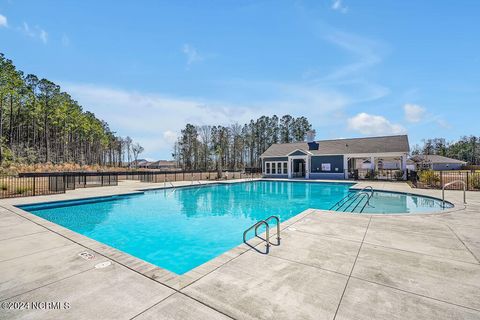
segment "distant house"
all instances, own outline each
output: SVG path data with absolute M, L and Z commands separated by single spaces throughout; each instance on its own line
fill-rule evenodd
M 375 170 L 390 169 L 397 169 L 406 172 L 407 158 L 409 151 L 409 143 L 406 135 L 345 139 L 326 140 L 314 141 L 315 131 L 307 133 L 307 141 L 272 145 L 261 155 L 263 176 L 267 177 L 292 178 L 299 177 L 309 179 L 345 179 L 349 177 L 349 173 L 357 169 L 371 169 Z
M 134 168 L 138 168 L 143 167 L 149 162 L 145 159 L 139 159 L 130 162 L 129 167 Z
M 145 159 L 138 159 L 137 161 L 133 161 L 130 163 L 130 167 L 133 168 L 154 169 L 162 169 L 167 170 L 176 168 L 176 162 L 172 160 L 167 160 L 149 161 Z
M 458 170 L 467 164 L 467 162 L 459 160 L 438 155 L 414 155 L 411 159 L 415 164 L 416 169 L 419 170 L 431 169 L 432 170 Z
M 157 160 L 159 161 L 150 162 L 147 167 L 149 169 L 162 169 L 166 170 L 171 169 L 175 169 L 176 167 L 176 162 L 172 160 Z

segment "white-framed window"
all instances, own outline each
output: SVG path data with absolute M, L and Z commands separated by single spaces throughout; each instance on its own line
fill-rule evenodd
M 266 160 L 265 165 L 264 173 L 270 175 L 287 175 L 288 173 L 288 162 L 286 161 L 267 161 Z
M 322 163 L 321 166 L 322 171 L 331 171 L 331 163 Z

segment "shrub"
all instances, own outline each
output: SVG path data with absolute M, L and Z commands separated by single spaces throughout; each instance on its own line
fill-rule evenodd
M 18 194 L 23 194 L 31 190 L 31 188 L 29 187 L 20 186 L 15 188 L 15 193 Z
M 420 182 L 431 186 L 435 186 L 440 182 L 440 178 L 438 174 L 435 171 L 431 170 L 426 170 L 421 172 L 420 171 L 419 178 Z
M 480 173 L 473 173 L 471 177 L 471 186 L 475 189 L 480 189 Z
M 377 176 L 378 172 L 374 170 L 368 170 L 366 174 L 365 175 L 365 179 L 367 179 L 374 180 Z
M 0 190 L 6 191 L 8 189 L 8 185 L 4 183 L 3 183 L 1 184 L 0 185 Z
M 404 174 L 403 170 L 396 170 L 394 174 L 395 181 L 396 180 L 398 181 L 403 180 L 403 176 Z

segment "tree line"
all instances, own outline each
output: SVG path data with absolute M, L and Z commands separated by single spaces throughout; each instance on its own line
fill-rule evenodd
M 172 155 L 176 161 L 178 166 L 186 170 L 234 170 L 249 167 L 261 167 L 260 156 L 270 145 L 277 143 L 286 143 L 304 141 L 307 132 L 313 128 L 310 122 L 304 117 L 295 118 L 290 115 L 275 116 L 263 116 L 243 125 L 235 123 L 228 126 L 216 125 L 201 125 L 187 124 L 180 134 L 174 145 L 174 150 Z
M 456 141 L 448 142 L 443 138 L 439 138 L 423 139 L 423 146 L 415 145 L 412 149 L 412 155 L 424 154 L 429 155 L 437 155 L 444 156 L 468 162 L 469 164 L 476 165 L 480 165 L 480 136 L 470 135 L 472 136 L 464 136 Z
M 26 75 L 15 67 L 11 60 L 7 59 L 0 52 L 0 163 L 5 166 L 11 163 L 23 163 L 27 164 L 46 163 L 63 163 L 68 162 L 86 165 L 98 165 L 121 166 L 125 160 L 129 162 L 138 156 L 143 149 L 138 143 L 134 143 L 130 137 L 123 138 L 116 135 L 109 127 L 108 123 L 97 118 L 93 113 L 86 111 L 67 93 L 62 91 L 58 85 L 47 79 L 41 79 L 35 75 L 31 74 Z

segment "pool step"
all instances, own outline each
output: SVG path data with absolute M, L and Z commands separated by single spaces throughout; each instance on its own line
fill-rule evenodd
M 370 186 L 368 186 L 357 192 L 351 192 L 331 207 L 330 210 L 334 211 L 345 212 L 358 213 L 362 213 L 365 208 L 369 203 L 370 200 L 373 195 L 373 188 Z

